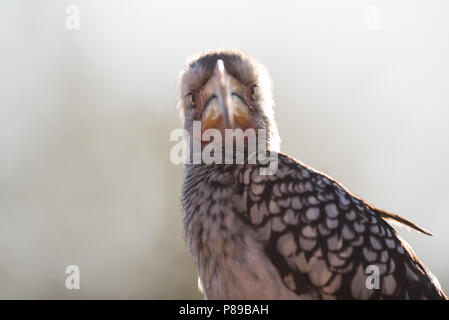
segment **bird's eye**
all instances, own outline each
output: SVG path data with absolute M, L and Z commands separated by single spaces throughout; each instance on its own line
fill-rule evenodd
M 189 101 L 192 107 L 193 106 L 194 106 L 196 102 L 195 97 L 193 93 L 189 93 L 188 95 Z
M 255 85 L 251 87 L 251 97 L 253 101 L 255 101 L 257 96 L 257 86 Z

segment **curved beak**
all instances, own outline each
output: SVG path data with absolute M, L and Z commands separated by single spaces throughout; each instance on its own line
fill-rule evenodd
M 217 60 L 213 73 L 213 90 L 218 100 L 218 103 L 220 107 L 223 119 L 227 128 L 234 128 L 234 117 L 232 104 L 231 99 L 230 81 L 230 77 L 225 68 L 222 60 Z

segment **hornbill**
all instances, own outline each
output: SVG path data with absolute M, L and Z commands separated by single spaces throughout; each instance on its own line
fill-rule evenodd
M 262 171 L 268 166 L 258 161 L 234 162 L 208 163 L 187 161 L 181 197 L 185 228 L 185 236 L 195 263 L 205 299 L 446 299 L 438 281 L 416 256 L 410 247 L 387 221 L 394 221 L 425 234 L 431 234 L 412 222 L 395 214 L 379 209 L 347 190 L 341 183 L 279 151 L 280 141 L 274 116 L 271 80 L 266 68 L 252 56 L 236 49 L 224 49 L 199 54 L 189 61 L 179 77 L 177 104 L 181 112 L 185 130 L 190 134 L 189 147 L 191 160 L 193 140 L 193 128 L 196 121 L 201 124 L 201 135 L 210 128 L 222 133 L 230 129 L 265 131 L 265 151 L 276 155 L 277 169 L 272 175 Z M 204 150 L 206 144 L 201 140 L 199 149 Z

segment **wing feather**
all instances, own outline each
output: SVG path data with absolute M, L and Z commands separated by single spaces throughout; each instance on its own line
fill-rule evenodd
M 357 299 L 440 298 L 445 296 L 435 283 L 431 274 L 408 247 L 399 237 L 396 232 L 384 219 L 393 219 L 426 234 L 429 232 L 401 217 L 375 208 L 351 193 L 333 179 L 302 164 L 294 159 L 283 154 L 279 154 L 278 171 L 272 176 L 262 176 L 259 171 L 260 165 L 246 165 L 240 173 L 240 181 L 244 186 L 246 196 L 247 220 L 260 231 L 261 239 L 265 240 L 267 254 L 280 273 L 287 287 L 299 294 L 319 295 L 325 299 Z

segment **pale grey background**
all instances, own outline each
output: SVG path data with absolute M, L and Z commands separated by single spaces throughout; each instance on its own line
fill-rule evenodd
M 420 257 L 439 278 L 444 288 L 449 291 L 448 220 L 449 134 L 449 3 L 445 1 L 271 1 L 153 1 L 31 1 L 1 0 L 0 9 L 0 298 L 198 298 L 194 268 L 182 238 L 182 219 L 179 204 L 182 168 L 169 162 L 169 132 L 180 125 L 175 103 L 176 77 L 186 57 L 198 51 L 225 46 L 239 47 L 255 55 L 268 66 L 274 81 L 277 115 L 284 151 L 343 182 L 351 190 L 380 207 L 404 215 L 434 232 L 433 239 L 416 233 L 402 232 Z M 65 290 L 65 266 L 76 263 L 81 269 L 81 291 Z M 65 29 L 65 7 L 70 4 L 78 5 L 81 11 L 81 30 Z M 369 7 L 378 9 L 378 28 L 373 28 Z

